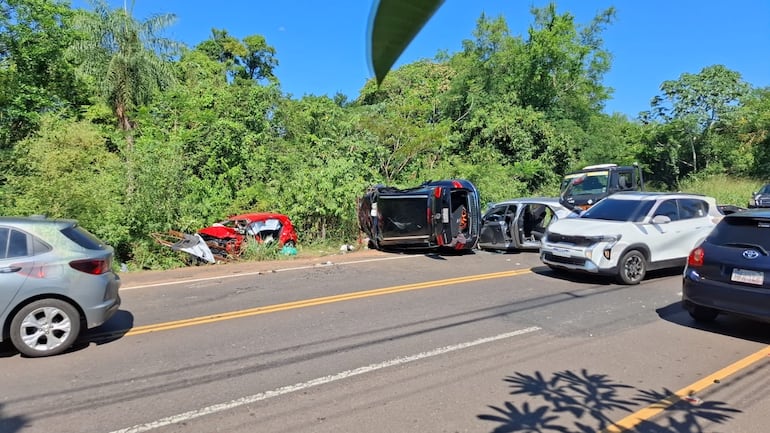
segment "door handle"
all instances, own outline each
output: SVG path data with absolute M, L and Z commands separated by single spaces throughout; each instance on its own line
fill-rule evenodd
M 14 273 L 19 271 L 23 268 L 19 266 L 12 266 L 10 267 L 6 267 L 0 268 L 0 273 Z

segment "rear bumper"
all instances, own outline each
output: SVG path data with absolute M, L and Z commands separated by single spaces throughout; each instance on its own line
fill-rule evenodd
M 86 327 L 90 329 L 101 325 L 114 315 L 118 310 L 121 304 L 121 299 L 119 295 L 119 288 L 121 284 L 120 278 L 112 272 L 105 287 L 104 295 L 101 302 L 95 305 L 87 306 L 83 306 L 85 315 Z
M 724 313 L 737 315 L 764 322 L 770 322 L 770 293 L 765 289 L 704 279 L 695 271 L 691 269 L 686 269 L 683 277 L 682 306 L 690 312 L 695 306 L 700 306 L 714 309 Z

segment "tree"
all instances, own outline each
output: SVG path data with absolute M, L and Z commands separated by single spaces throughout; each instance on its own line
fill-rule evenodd
M 45 0 L 4 0 L 0 6 L 0 149 L 8 149 L 15 143 L 36 130 L 41 115 L 46 112 L 58 112 L 71 113 L 85 100 L 83 84 L 76 78 L 73 63 L 64 55 L 75 34 L 68 25 L 72 11 L 64 2 Z
M 273 71 L 278 64 L 276 57 L 276 51 L 272 46 L 268 45 L 264 37 L 260 35 L 249 35 L 241 41 L 229 35 L 227 30 L 213 29 L 211 38 L 199 44 L 195 49 L 207 54 L 211 58 L 224 64 L 229 78 L 233 79 L 237 78 L 257 81 L 264 80 L 272 82 L 277 81 Z
M 110 9 L 106 0 L 92 0 L 93 12 L 81 11 L 74 22 L 82 37 L 73 44 L 73 51 L 81 63 L 82 69 L 95 84 L 101 96 L 113 110 L 119 127 L 124 131 L 131 131 L 136 126 L 132 120 L 132 111 L 149 102 L 155 91 L 165 88 L 174 83 L 174 76 L 169 61 L 181 46 L 173 41 L 160 36 L 160 32 L 175 21 L 175 16 L 171 14 L 155 15 L 141 22 L 134 19 L 131 14 L 131 9 Z
M 653 98 L 650 111 L 642 113 L 641 117 L 644 122 L 653 122 L 674 123 L 687 126 L 690 132 L 688 137 L 682 137 L 682 146 L 689 150 L 688 155 L 680 155 L 680 163 L 689 166 L 683 168 L 683 173 L 696 172 L 721 159 L 723 153 L 717 139 L 720 122 L 729 118 L 740 106 L 744 98 L 749 95 L 750 87 L 747 83 L 743 82 L 739 73 L 728 69 L 722 65 L 713 65 L 703 69 L 697 74 L 683 73 L 678 80 L 669 80 L 662 83 L 660 88 L 663 93 Z

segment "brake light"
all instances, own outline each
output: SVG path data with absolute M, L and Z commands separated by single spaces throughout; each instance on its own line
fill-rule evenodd
M 688 258 L 687 265 L 694 267 L 701 267 L 704 263 L 705 252 L 702 247 L 698 247 L 692 250 Z
M 440 198 L 442 194 L 442 188 L 440 187 L 436 187 L 434 190 L 434 194 L 435 198 Z
M 85 259 L 83 260 L 76 260 L 69 263 L 70 267 L 74 269 L 88 274 L 95 275 L 100 275 L 105 273 L 110 270 L 110 265 L 109 260 L 101 259 Z
M 454 187 L 459 189 L 462 188 L 462 184 L 458 181 L 457 180 L 453 180 L 452 183 Z

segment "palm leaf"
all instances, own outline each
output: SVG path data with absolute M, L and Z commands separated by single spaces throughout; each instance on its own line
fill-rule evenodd
M 416 35 L 441 5 L 445 0 L 380 0 L 377 4 L 373 20 L 371 22 L 370 40 L 371 46 L 370 53 L 372 66 L 379 86 L 381 84 L 390 69 Z

